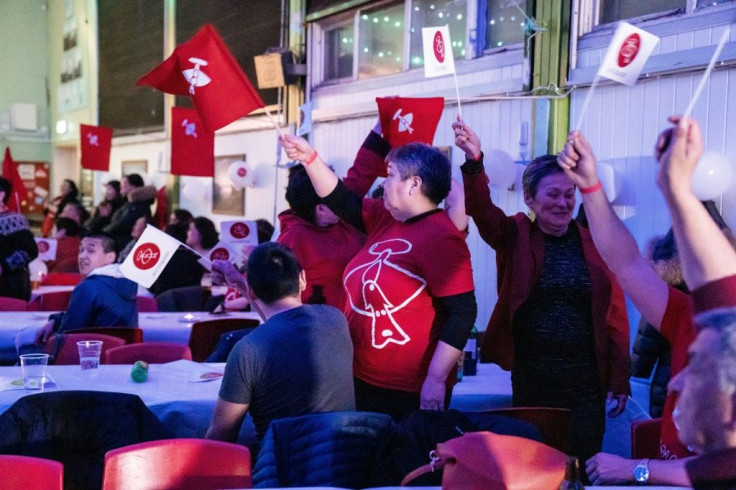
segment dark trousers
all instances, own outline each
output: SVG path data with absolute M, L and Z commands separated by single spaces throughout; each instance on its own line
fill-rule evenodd
M 420 408 L 420 393 L 414 393 L 379 387 L 366 382 L 354 377 L 354 382 L 356 402 L 356 409 L 360 411 L 365 411 L 383 413 L 390 415 L 393 419 L 397 421 L 409 415 Z M 447 389 L 445 397 L 445 408 L 449 407 L 452 394 L 452 387 Z

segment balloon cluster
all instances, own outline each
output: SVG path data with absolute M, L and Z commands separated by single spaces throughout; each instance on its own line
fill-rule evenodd
M 724 193 L 729 187 L 731 183 L 733 174 L 732 167 L 726 158 L 720 153 L 713 151 L 707 151 L 702 154 L 693 174 L 691 186 L 694 193 L 699 200 L 703 201 L 715 199 Z

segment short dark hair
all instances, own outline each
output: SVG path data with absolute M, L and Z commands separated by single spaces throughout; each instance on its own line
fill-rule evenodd
M 187 232 L 190 224 L 183 222 L 178 222 L 170 224 L 165 227 L 164 232 L 173 237 L 182 243 L 186 242 Z
M 4 192 L 3 204 L 7 204 L 8 201 L 12 192 L 12 185 L 10 181 L 4 177 L 0 177 L 0 192 Z
M 174 215 L 178 221 L 188 225 L 189 223 L 193 221 L 194 217 L 188 210 L 179 208 L 173 211 Z
M 295 165 L 289 169 L 289 174 L 285 197 L 291 209 L 297 216 L 313 223 L 315 219 L 315 207 L 322 202 L 317 194 L 309 177 L 304 166 L 300 165 Z
M 138 188 L 142 187 L 145 185 L 143 180 L 141 176 L 138 174 L 134 173 L 125 176 L 124 179 L 126 179 L 131 186 Z
M 79 193 L 78 187 L 74 181 L 70 179 L 65 179 L 62 181 L 67 183 L 69 187 L 69 191 L 66 196 L 67 196 L 72 199 L 76 199 Z
M 522 187 L 524 192 L 531 198 L 535 198 L 540 181 L 547 176 L 564 172 L 557 162 L 557 155 L 548 154 L 536 158 L 525 168 L 522 179 Z
M 116 242 L 114 238 L 110 235 L 104 232 L 94 232 L 84 236 L 85 239 L 99 239 L 101 243 L 103 251 L 106 253 L 117 253 L 116 248 Z
M 74 236 L 80 236 L 82 232 L 81 226 L 75 221 L 69 218 L 63 217 L 59 217 L 55 223 L 57 230 L 65 230 L 65 236 L 73 237 Z
M 207 218 L 199 216 L 193 219 L 192 222 L 200 235 L 200 243 L 203 249 L 209 249 L 215 246 L 219 240 L 219 234 L 213 222 Z
M 249 256 L 247 264 L 247 284 L 255 296 L 266 304 L 270 304 L 280 299 L 300 294 L 299 281 L 299 276 L 302 270 L 299 260 L 292 250 L 284 245 L 277 242 L 265 242 L 254 249 Z
M 270 241 L 271 238 L 274 232 L 274 226 L 268 221 L 264 219 L 257 219 L 256 223 L 258 239 L 258 244 Z
M 386 158 L 398 171 L 403 181 L 414 176 L 420 177 L 422 181 L 421 190 L 422 194 L 435 204 L 439 204 L 449 193 L 451 185 L 451 166 L 449 161 L 439 150 L 423 143 L 411 143 L 391 150 Z

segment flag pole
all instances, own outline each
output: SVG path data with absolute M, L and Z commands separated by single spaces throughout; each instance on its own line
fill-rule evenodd
M 703 75 L 689 104 L 683 116 L 684 118 L 689 118 L 696 102 L 699 98 L 704 87 L 724 46 L 729 36 L 730 31 L 727 28 L 723 33 L 719 42 L 706 70 Z
M 579 131 L 581 129 L 583 120 L 584 120 L 590 102 L 596 86 L 600 78 L 599 74 L 596 74 L 592 84 L 587 94 L 582 107 L 579 113 L 578 118 L 576 122 L 575 131 Z
M 461 103 L 460 99 L 458 82 L 457 77 L 456 71 L 453 70 L 454 81 L 455 83 L 456 94 L 458 106 L 458 113 L 460 117 L 461 121 L 463 119 L 462 116 Z
M 284 136 L 277 122 L 267 108 L 267 107 L 264 106 L 264 110 L 270 120 L 274 126 L 279 136 L 280 137 Z

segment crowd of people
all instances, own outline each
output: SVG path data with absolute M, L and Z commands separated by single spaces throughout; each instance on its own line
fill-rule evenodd
M 357 410 L 386 413 L 399 422 L 418 410 L 445 411 L 450 405 L 458 361 L 476 320 L 477 306 L 467 234 L 468 218 L 473 220 L 481 238 L 496 252 L 498 298 L 481 343 L 481 359 L 511 371 L 514 405 L 570 409 L 570 451 L 581 460 L 592 484 L 651 483 L 723 488 L 736 483 L 736 257 L 729 231 L 720 226 L 689 188 L 692 174 L 703 148 L 699 125 L 690 118 L 675 117 L 656 142 L 657 182 L 672 214 L 672 230 L 653 255 L 662 257 L 662 248 L 677 249 L 678 280 L 663 278 L 644 255 L 606 197 L 598 175 L 594 150 L 581 132 L 573 130 L 560 154 L 539 156 L 526 167 L 522 180 L 523 199 L 531 212 L 508 216 L 492 201 L 482 148 L 480 136 L 460 118 L 452 124 L 456 146 L 465 154 L 461 184 L 453 181 L 450 161 L 436 149 L 420 142 L 392 148 L 376 125 L 365 140 L 344 180 L 339 178 L 306 139 L 285 134 L 280 140 L 288 158 L 299 163 L 290 169 L 286 198 L 290 208 L 279 215 L 281 231 L 274 243 L 266 230 L 241 271 L 228 261 L 213 261 L 213 280 L 234 287 L 265 322 L 235 345 L 229 356 L 208 437 L 235 441 L 247 412 L 251 413 L 260 440 L 272 419 L 318 412 Z M 75 290 L 67 313 L 52 317 L 37 339 L 43 343 L 52 332 L 91 324 L 134 325 L 136 285 L 120 276 L 117 264 L 152 220 L 150 206 L 156 192 L 134 174 L 106 184 L 105 198 L 86 222 L 81 219 L 74 183 L 65 181 L 51 208 L 60 251 L 55 266 L 67 271 L 76 245 L 78 272 L 85 278 Z M 625 409 L 630 392 L 629 327 L 624 294 L 634 303 L 646 325 L 668 350 L 670 383 L 663 397 L 660 460 L 631 460 L 601 452 L 606 417 L 618 417 Z M 0 295 L 28 298 L 27 265 L 38 254 L 26 219 L 0 208 Z M 207 254 L 220 239 L 213 221 L 177 209 L 164 230 L 200 254 Z M 199 284 L 204 270 L 190 263 L 156 292 Z M 586 214 L 585 226 L 572 219 L 579 191 Z M 378 197 L 365 197 L 377 178 L 384 177 Z M 5 203 L 11 193 L 8 181 L 0 178 L 0 196 Z

